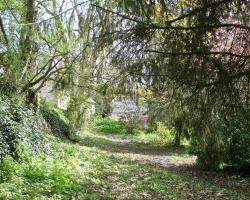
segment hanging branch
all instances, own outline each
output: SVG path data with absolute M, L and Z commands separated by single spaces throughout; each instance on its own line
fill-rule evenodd
M 231 56 L 241 58 L 250 58 L 250 55 L 243 55 L 242 53 L 242 55 L 229 52 L 217 51 L 201 52 L 167 52 L 154 50 L 146 49 L 147 50 L 142 50 L 143 52 L 154 53 L 162 54 L 168 56 L 182 56 L 199 55 L 216 55 Z
M 17 25 L 21 26 L 25 26 L 38 25 L 43 23 L 47 21 L 49 21 L 56 18 L 61 16 L 61 15 L 66 13 L 72 10 L 73 10 L 78 6 L 83 5 L 89 2 L 91 0 L 87 0 L 87 1 L 82 2 L 75 5 L 71 8 L 68 9 L 64 11 L 59 13 L 59 14 L 53 16 L 47 19 L 42 20 L 42 21 L 30 23 L 18 23 Z
M 91 6 L 93 6 L 106 12 L 108 12 L 123 18 L 137 23 L 143 25 L 148 28 L 150 29 L 167 30 L 188 30 L 205 29 L 224 28 L 233 28 L 244 29 L 248 31 L 250 31 L 250 27 L 244 25 L 231 23 L 219 24 L 213 25 L 195 26 L 174 26 L 168 25 L 168 26 L 151 23 L 149 23 L 139 20 L 135 17 L 119 13 L 106 8 L 104 8 L 100 6 L 95 4 L 91 4 Z M 171 20 L 166 22 L 166 24 L 170 24 L 177 21 L 177 19 L 173 20 L 175 21 Z

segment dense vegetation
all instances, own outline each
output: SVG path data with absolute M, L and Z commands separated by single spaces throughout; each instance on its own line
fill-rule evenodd
M 0 145 L 1 143 L 0 150 L 0 159 L 3 159 L 4 156 L 9 155 L 15 158 L 19 157 L 18 153 L 22 150 L 23 146 L 24 146 L 34 153 L 40 153 L 49 149 L 49 144 L 47 147 L 46 143 L 49 141 L 45 138 L 48 133 L 46 133 L 47 129 L 46 125 L 42 118 L 27 108 L 24 104 L 18 103 L 12 100 L 5 96 L 1 96 L 0 99 Z
M 245 179 L 241 179 L 242 185 L 237 184 L 237 177 L 228 175 L 225 179 L 224 174 L 218 174 L 213 177 L 213 174 L 204 173 L 196 172 L 191 169 L 177 168 L 179 170 L 159 166 L 153 155 L 165 152 L 175 155 L 172 160 L 168 161 L 177 165 L 185 159 L 187 163 L 195 161 L 188 157 L 185 149 L 164 147 L 159 147 L 160 143 L 155 143 L 153 137 L 148 137 L 142 134 L 135 136 L 131 136 L 132 141 L 129 146 L 122 141 L 117 142 L 114 138 L 92 132 L 84 131 L 79 136 L 77 145 L 65 141 L 63 142 L 51 136 L 49 141 L 52 145 L 49 153 L 42 153 L 34 155 L 29 149 L 25 148 L 20 152 L 18 161 L 10 156 L 6 156 L 1 160 L 0 175 L 0 199 L 70 199 L 73 197 L 81 199 L 155 199 L 161 198 L 165 199 L 200 199 L 205 197 L 209 199 L 248 199 L 249 195 L 247 183 Z M 117 135 L 122 139 L 121 133 Z
M 204 192 L 212 199 L 249 199 L 245 186 L 249 186 L 249 180 L 238 180 L 240 186 L 236 191 L 229 185 L 219 187 L 198 177 L 190 184 L 193 175 L 179 173 L 179 168 L 174 170 L 160 161 L 159 157 L 169 153 L 171 160 L 176 154 L 180 155 L 184 165 L 191 165 L 201 173 L 205 170 L 211 170 L 219 174 L 226 171 L 247 174 L 250 170 L 250 6 L 249 0 L 131 0 L 88 0 L 84 1 L 56 0 L 2 0 L 0 4 L 0 199 L 69 199 L 73 198 L 94 199 L 150 199 L 154 197 L 160 199 L 202 199 Z M 116 114 L 116 118 L 112 118 L 117 102 L 122 102 Z M 143 166 L 144 155 L 153 159 Z M 110 184 L 106 181 L 110 178 L 114 181 Z M 170 191 L 170 185 L 176 185 L 174 189 Z M 194 197 L 187 196 L 194 191 Z M 187 188 L 182 193 L 180 188 Z M 186 162 L 185 156 L 191 159 Z M 225 176 L 231 177 L 227 172 Z

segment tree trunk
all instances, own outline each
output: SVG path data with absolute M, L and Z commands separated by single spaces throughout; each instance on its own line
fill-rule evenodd
M 175 140 L 174 144 L 177 146 L 180 146 L 181 138 L 181 132 L 177 131 L 176 131 Z
M 176 146 L 180 146 L 181 138 L 181 137 L 183 130 L 182 131 L 183 127 L 183 123 L 181 119 L 176 119 L 174 123 L 174 124 L 176 131 L 175 139 L 174 143 Z
M 24 25 L 21 31 L 20 42 L 20 50 L 22 63 L 21 65 L 22 69 L 21 80 L 26 80 L 28 75 L 28 73 L 32 66 L 34 62 L 32 58 L 33 50 L 34 50 L 33 45 L 33 39 L 35 28 L 36 11 L 35 10 L 35 0 L 27 0 L 25 1 L 26 15 L 23 21 Z

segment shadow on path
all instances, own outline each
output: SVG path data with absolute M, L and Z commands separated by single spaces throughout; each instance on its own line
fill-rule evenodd
M 237 190 L 242 190 L 247 191 L 250 186 L 249 181 L 244 182 L 237 181 L 233 178 L 229 177 L 228 174 L 216 172 L 209 172 L 198 169 L 194 164 L 196 157 L 187 155 L 187 151 L 184 147 L 166 146 L 160 147 L 152 144 L 144 143 L 137 138 L 133 136 L 119 135 L 115 135 L 107 134 L 98 133 L 91 135 L 83 135 L 78 144 L 89 147 L 94 147 L 108 152 L 115 153 L 121 153 L 130 154 L 130 156 L 137 155 L 143 159 L 138 159 L 137 163 L 153 165 L 152 167 L 162 168 L 162 170 L 166 169 L 173 172 L 186 176 L 192 177 L 193 179 L 207 181 L 216 185 L 220 187 L 228 187 L 233 188 Z M 145 155 L 148 160 L 145 160 Z
M 175 155 L 186 155 L 187 153 L 184 147 L 166 146 L 156 146 L 151 144 L 145 143 L 142 142 L 133 138 L 133 136 L 125 136 L 121 135 L 117 136 L 117 135 L 113 136 L 111 135 L 97 134 L 97 136 L 98 137 L 86 135 L 88 136 L 83 136 L 79 142 L 79 144 L 89 147 L 95 147 L 101 150 L 103 150 L 115 153 L 129 153 L 142 155 L 155 156 L 161 156 L 166 155 L 170 156 Z

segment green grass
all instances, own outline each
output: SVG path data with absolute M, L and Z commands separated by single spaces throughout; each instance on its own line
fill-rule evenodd
M 185 159 L 186 152 L 182 149 L 177 149 L 166 147 L 158 147 L 149 143 L 145 143 L 137 138 L 130 136 L 136 140 L 126 143 L 118 140 L 121 136 L 117 138 L 110 138 L 103 134 L 98 134 L 85 131 L 80 136 L 78 142 L 73 144 L 69 142 L 55 142 L 54 151 L 50 156 L 46 155 L 42 155 L 32 156 L 28 151 L 24 151 L 22 157 L 22 161 L 15 161 L 9 157 L 5 158 L 1 165 L 0 174 L 0 199 L 69 199 L 73 198 L 80 199 L 164 199 L 237 199 L 249 199 L 249 192 L 242 189 L 221 185 L 208 180 L 179 172 L 178 167 L 175 169 L 163 167 L 148 160 L 151 156 L 166 153 L 174 157 Z
M 109 117 L 107 118 L 98 118 L 94 120 L 94 129 L 97 131 L 110 134 L 123 135 L 138 135 L 144 132 L 144 129 L 137 124 L 132 124 L 131 122 L 127 121 L 118 121 L 120 120 L 113 118 Z
M 126 134 L 126 127 L 120 123 L 117 119 L 111 118 L 97 118 L 94 123 L 95 123 L 95 128 L 96 130 L 104 133 L 121 134 Z
M 146 131 L 150 129 L 139 129 L 139 127 L 135 127 L 135 128 L 132 133 L 127 131 L 126 123 L 122 123 L 118 120 L 114 118 L 97 118 L 94 122 L 94 130 L 98 131 L 105 134 L 125 135 L 132 135 L 134 136 L 145 143 L 151 143 L 160 146 L 167 145 L 169 142 L 168 138 L 164 137 L 163 135 L 153 131 L 153 129 L 150 131 Z
M 169 145 L 174 143 L 175 134 L 175 130 L 172 128 L 170 128 L 161 123 L 157 123 L 157 127 L 156 130 L 152 127 L 143 127 L 140 125 L 134 125 L 134 127 L 131 131 L 130 127 L 130 123 L 125 121 L 122 122 L 114 118 L 97 118 L 92 125 L 93 128 L 94 126 L 94 131 L 96 131 L 107 134 L 124 135 L 132 135 L 146 143 L 150 143 L 159 146 L 164 146 Z M 189 146 L 190 141 L 189 141 L 183 137 L 181 140 L 181 144 L 185 146 Z

